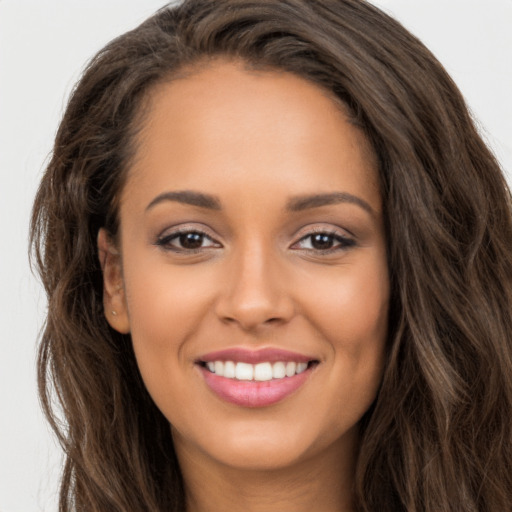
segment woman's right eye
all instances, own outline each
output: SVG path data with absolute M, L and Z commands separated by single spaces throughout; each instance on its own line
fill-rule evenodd
M 206 248 L 215 247 L 220 247 L 219 243 L 215 241 L 204 232 L 196 230 L 185 230 L 175 232 L 162 236 L 157 241 L 155 244 L 167 250 L 178 252 L 194 253 Z

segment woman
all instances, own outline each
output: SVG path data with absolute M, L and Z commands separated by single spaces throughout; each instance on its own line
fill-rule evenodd
M 91 63 L 70 100 L 34 208 L 32 230 L 36 257 L 49 298 L 48 318 L 40 349 L 39 380 L 45 410 L 67 454 L 61 489 L 61 510 L 233 510 L 492 511 L 511 510 L 512 294 L 512 218 L 510 196 L 500 169 L 476 132 L 459 92 L 434 57 L 403 27 L 364 1 L 267 2 L 191 0 L 161 11 L 133 31 L 112 42 Z M 62 429 L 52 409 L 53 385 L 68 422 Z

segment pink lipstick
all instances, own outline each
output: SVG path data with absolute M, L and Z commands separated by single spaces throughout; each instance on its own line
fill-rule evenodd
M 244 407 L 264 407 L 277 403 L 292 394 L 305 384 L 318 362 L 314 357 L 283 350 L 269 348 L 255 351 L 241 348 L 232 348 L 203 355 L 196 362 L 201 372 L 206 384 L 217 396 L 226 401 Z

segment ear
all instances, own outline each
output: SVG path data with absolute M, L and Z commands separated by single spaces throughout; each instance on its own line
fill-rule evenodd
M 121 333 L 126 334 L 130 332 L 130 326 L 124 286 L 120 253 L 113 243 L 105 229 L 101 228 L 98 234 L 97 241 L 99 258 L 103 276 L 103 301 L 105 317 L 112 328 Z

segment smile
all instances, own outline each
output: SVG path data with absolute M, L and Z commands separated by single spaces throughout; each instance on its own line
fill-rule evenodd
M 308 363 L 291 361 L 287 362 L 281 361 L 273 363 L 269 362 L 265 362 L 254 364 L 240 362 L 236 363 L 232 361 L 212 361 L 205 364 L 209 371 L 224 378 L 248 381 L 268 381 L 276 379 L 290 378 L 305 371 L 308 367 Z
M 256 351 L 252 351 L 244 349 L 229 349 L 202 356 L 196 363 L 208 388 L 218 397 L 224 401 L 243 407 L 265 407 L 278 403 L 301 388 L 318 365 L 319 361 L 307 356 L 277 349 L 267 349 Z

